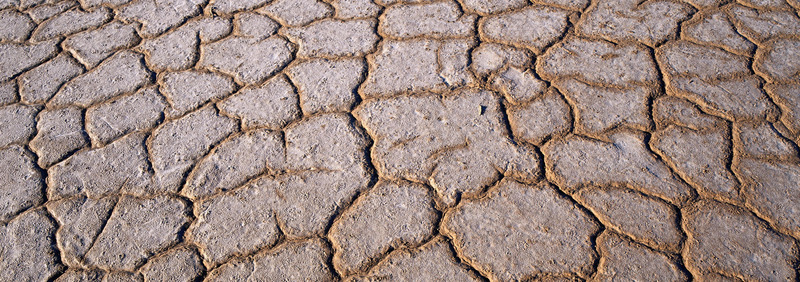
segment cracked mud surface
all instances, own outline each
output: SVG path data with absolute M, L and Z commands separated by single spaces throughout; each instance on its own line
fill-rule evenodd
M 0 0 L 0 281 L 379 281 L 463 281 L 476 280 L 799 281 L 800 255 L 800 1 L 791 0 L 81 0 Z

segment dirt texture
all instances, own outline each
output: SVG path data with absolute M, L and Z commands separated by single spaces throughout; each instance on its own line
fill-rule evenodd
M 0 281 L 800 281 L 800 2 L 795 0 L 0 0 Z

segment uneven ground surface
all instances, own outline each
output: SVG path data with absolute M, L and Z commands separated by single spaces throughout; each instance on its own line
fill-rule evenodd
M 800 3 L 796 0 L 457 0 L 65 0 L 0 0 L 0 281 L 167 281 L 484 280 L 797 281 L 800 256 Z

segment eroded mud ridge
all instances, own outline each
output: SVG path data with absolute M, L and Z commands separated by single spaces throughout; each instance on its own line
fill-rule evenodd
M 0 0 L 0 281 L 295 281 L 360 280 L 453 281 L 484 280 L 797 281 L 800 258 L 800 2 L 794 0 L 217 0 Z

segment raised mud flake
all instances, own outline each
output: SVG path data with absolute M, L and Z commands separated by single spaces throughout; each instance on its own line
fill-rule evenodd
M 130 132 L 144 130 L 153 128 L 161 118 L 164 110 L 167 106 L 166 102 L 159 94 L 155 87 L 148 87 L 140 90 L 133 94 L 109 101 L 87 110 L 86 115 L 86 128 L 93 142 L 107 143 Z
M 342 19 L 369 18 L 375 18 L 381 10 L 381 7 L 377 5 L 371 0 L 332 0 L 330 4 L 335 8 L 335 17 Z
M 157 35 L 178 24 L 189 17 L 200 13 L 202 1 L 190 0 L 135 0 L 118 10 L 117 17 L 124 20 L 142 22 L 142 27 L 139 32 L 143 36 L 148 37 Z
M 63 262 L 70 267 L 79 267 L 83 266 L 84 257 L 105 225 L 107 220 L 110 216 L 113 208 L 117 201 L 115 197 L 107 197 L 96 199 L 92 199 L 81 196 L 57 201 L 52 201 L 47 204 L 47 208 L 53 215 L 60 227 L 56 233 L 57 242 Z
M 42 208 L 19 216 L 4 226 L 0 226 L 0 257 L 4 258 L 0 262 L 0 280 L 9 281 L 21 280 L 30 281 L 45 281 L 64 268 L 59 263 L 57 250 L 54 249 L 55 241 L 53 235 L 56 231 L 57 227 Z
M 771 95 L 780 108 L 782 113 L 781 120 L 784 125 L 796 134 L 800 134 L 800 84 L 768 84 L 765 88 Z
M 411 38 L 421 36 L 452 38 L 450 37 L 467 37 L 472 36 L 475 32 L 474 28 L 477 17 L 474 15 L 464 15 L 461 11 L 459 5 L 453 1 L 446 1 L 427 4 L 399 5 L 394 5 L 387 8 L 383 14 L 378 28 L 382 33 L 391 37 L 406 38 Z
M 689 5 L 673 1 L 649 1 L 645 2 L 634 0 L 617 1 L 603 0 L 594 3 L 586 13 L 576 27 L 579 32 L 586 35 L 599 36 L 616 41 L 623 41 L 634 40 L 652 46 L 659 44 L 675 37 L 678 30 L 678 24 L 689 17 L 693 10 Z
M 46 168 L 62 159 L 72 152 L 88 145 L 89 145 L 89 140 L 83 128 L 83 111 L 75 106 L 54 110 L 44 110 L 38 116 L 37 121 L 37 134 L 30 142 L 30 146 L 36 153 L 39 156 L 38 163 L 41 167 Z
M 798 152 L 791 142 L 787 140 L 776 130 L 774 126 L 766 122 L 748 122 L 744 123 L 735 123 L 733 132 L 734 144 L 738 145 L 744 155 L 751 157 L 764 159 L 773 158 L 787 160 L 796 160 L 798 157 Z
M 246 84 L 255 84 L 263 81 L 290 62 L 293 58 L 292 52 L 293 48 L 286 40 L 280 37 L 275 36 L 262 40 L 254 38 L 230 37 L 223 40 L 201 46 L 202 55 L 198 67 L 209 67 L 235 76 L 236 80 Z
M 22 43 L 0 43 L 0 52 L 3 56 L 0 60 L 0 82 L 17 75 L 21 72 L 33 67 L 45 61 L 55 55 L 57 42 L 54 40 L 32 44 Z
M 35 25 L 31 18 L 24 14 L 11 9 L 8 9 L 0 11 L 0 26 L 4 26 L 0 33 L 0 40 L 5 41 L 23 41 L 28 38 L 29 33 L 34 29 Z
M 332 60 L 324 59 L 314 59 L 291 66 L 288 70 L 291 79 L 298 89 L 302 111 L 306 114 L 312 114 L 322 112 L 342 112 L 349 111 L 356 102 L 356 90 L 367 67 L 363 59 L 351 59 Z
M 221 116 L 210 105 L 188 114 L 178 119 L 167 122 L 153 132 L 149 141 L 149 145 L 156 183 L 161 186 L 164 191 L 176 191 L 189 170 L 199 158 L 206 154 L 214 144 L 218 143 L 237 129 L 236 122 L 228 118 Z
M 42 41 L 54 38 L 60 36 L 65 36 L 94 27 L 98 27 L 110 19 L 113 15 L 110 9 L 105 8 L 101 8 L 90 11 L 83 11 L 77 8 L 74 8 L 54 16 L 43 22 L 33 31 L 31 38 L 34 41 Z
M 465 9 L 471 11 L 481 14 L 491 14 L 498 13 L 509 10 L 521 8 L 528 4 L 526 0 L 464 0 L 463 3 Z
M 185 281 L 187 282 L 194 281 L 201 276 L 205 269 L 200 258 L 198 253 L 194 250 L 187 248 L 177 248 L 157 257 L 151 258 L 141 271 L 146 281 Z
M 179 116 L 195 109 L 206 102 L 213 99 L 221 99 L 231 94 L 235 88 L 234 82 L 229 77 L 216 73 L 210 72 L 193 71 L 169 72 L 163 75 L 159 78 L 160 90 L 169 101 L 171 108 L 170 115 L 175 116 Z
M 372 155 L 380 175 L 395 179 L 409 179 L 422 182 L 430 182 L 443 204 L 453 205 L 458 195 L 463 193 L 474 194 L 496 181 L 500 174 L 523 180 L 535 179 L 539 174 L 539 159 L 530 148 L 512 143 L 508 137 L 509 133 L 503 123 L 498 97 L 489 92 L 466 89 L 444 96 L 426 94 L 409 97 L 397 97 L 373 100 L 362 104 L 354 113 L 375 140 Z
M 88 265 L 107 269 L 132 271 L 154 253 L 163 249 L 177 241 L 182 228 L 188 221 L 186 216 L 188 212 L 186 204 L 180 200 L 163 196 L 150 199 L 145 199 L 123 196 L 119 200 L 103 229 L 86 255 L 86 261 Z
M 554 85 L 574 104 L 576 120 L 576 132 L 595 136 L 600 135 L 612 128 L 619 127 L 626 127 L 643 130 L 649 130 L 651 125 L 648 102 L 649 98 L 654 95 L 656 91 L 653 87 L 632 85 L 623 87 L 604 87 L 592 85 L 573 79 L 554 81 Z
M 217 13 L 230 14 L 239 11 L 245 10 L 249 10 L 269 2 L 268 0 L 216 0 L 209 6 L 213 12 Z
M 330 251 L 323 241 L 316 239 L 306 240 L 306 241 L 286 243 L 268 252 L 256 255 L 254 257 L 228 263 L 213 271 L 209 276 L 214 281 L 250 281 L 255 277 L 272 281 L 298 281 L 302 280 L 317 281 L 332 281 L 334 277 L 333 271 L 326 263 L 330 256 Z
M 44 195 L 42 195 L 42 189 L 44 185 L 43 177 L 35 166 L 33 156 L 22 147 L 15 145 L 0 150 L 0 221 L 7 221 L 13 218 L 17 213 L 34 206 L 44 201 Z
M 577 200 L 589 209 L 603 222 L 613 230 L 626 235 L 649 246 L 674 252 L 679 251 L 682 237 L 677 221 L 677 212 L 669 205 L 665 203 L 622 188 L 610 187 L 606 188 L 584 188 L 574 196 Z
M 547 86 L 545 82 L 535 77 L 531 70 L 523 70 L 513 66 L 509 66 L 506 70 L 502 71 L 491 79 L 492 86 L 499 90 L 510 103 L 515 104 L 525 103 L 541 95 L 545 92 Z
M 723 128 L 727 126 L 722 119 L 705 114 L 698 109 L 695 105 L 688 101 L 672 96 L 663 96 L 655 99 L 653 103 L 653 119 L 659 128 L 666 128 L 670 123 L 678 126 L 688 128 L 695 130 L 702 130 L 716 128 Z
M 379 38 L 375 32 L 375 26 L 376 24 L 374 20 L 352 20 L 346 21 L 330 19 L 318 21 L 303 27 L 298 27 L 286 29 L 282 31 L 288 38 L 299 45 L 298 57 L 329 57 L 352 56 L 362 56 L 370 52 L 374 49 Z
M 71 36 L 64 41 L 63 46 L 73 54 L 80 61 L 92 68 L 118 50 L 125 49 L 132 46 L 138 42 L 139 38 L 133 25 L 131 24 L 124 24 L 116 21 L 105 25 L 97 29 L 87 31 Z
M 620 86 L 626 86 L 632 83 L 651 83 L 658 80 L 655 63 L 649 52 L 641 46 L 629 44 L 614 44 L 606 41 L 585 39 L 574 37 L 569 38 L 551 48 L 537 60 L 537 73 L 547 80 L 555 80 L 562 77 L 576 77 L 587 82 Z
M 243 126 L 248 128 L 255 127 L 267 127 L 276 129 L 284 126 L 293 120 L 299 117 L 300 113 L 298 106 L 298 97 L 294 89 L 285 76 L 281 75 L 270 79 L 261 86 L 244 88 L 235 94 L 218 104 L 219 109 L 223 112 L 242 119 Z
M 518 140 L 522 140 L 534 144 L 540 144 L 549 138 L 556 137 L 566 133 L 572 128 L 572 119 L 569 106 L 556 92 L 551 91 L 542 97 L 529 102 L 525 104 L 508 106 L 508 121 L 514 135 Z
M 662 254 L 651 250 L 621 237 L 613 233 L 605 232 L 597 238 L 600 251 L 602 255 L 598 267 L 598 271 L 594 279 L 603 281 L 626 280 L 644 281 L 648 280 L 659 281 L 687 281 L 687 277 L 676 264 L 673 260 Z
M 756 46 L 745 38 L 740 35 L 734 27 L 729 18 L 725 13 L 718 11 L 713 12 L 700 12 L 696 19 L 691 20 L 686 23 L 683 28 L 683 34 L 691 40 L 702 44 L 706 44 L 720 47 L 730 52 L 743 55 L 748 55 L 754 50 Z
M 672 173 L 667 166 L 660 162 L 650 153 L 641 135 L 627 132 L 619 132 L 609 136 L 610 143 L 601 142 L 573 135 L 544 146 L 542 150 L 551 172 L 547 178 L 568 190 L 574 190 L 583 185 L 612 186 L 617 184 L 626 186 L 636 190 L 665 199 L 674 204 L 680 204 L 691 197 L 691 189 Z
M 797 196 L 800 192 L 800 167 L 795 163 L 769 162 L 760 160 L 744 159 L 735 167 L 737 174 L 744 178 L 743 191 L 749 202 L 761 215 L 780 229 L 794 236 L 800 235 L 800 200 Z
M 800 78 L 800 50 L 800 40 L 794 39 L 777 39 L 767 43 L 765 48 L 760 48 L 757 53 L 755 59 L 754 68 L 757 72 L 765 74 L 771 82 L 781 82 L 796 83 Z
M 490 16 L 482 20 L 479 27 L 485 39 L 496 42 L 501 42 L 521 47 L 528 48 L 537 53 L 541 52 L 543 48 L 555 42 L 558 37 L 562 36 L 567 26 L 567 19 L 570 12 L 565 10 L 545 6 L 537 5 L 504 14 Z
M 388 96 L 402 92 L 414 92 L 426 90 L 441 91 L 462 86 L 473 81 L 467 68 L 469 62 L 468 53 L 473 43 L 470 39 L 437 41 L 422 39 L 408 41 L 386 41 L 382 42 L 377 53 L 372 59 L 372 67 L 360 90 L 360 94 L 370 97 Z M 447 50 L 445 53 L 440 50 Z
M 75 78 L 65 84 L 61 89 L 48 103 L 49 106 L 77 105 L 83 107 L 87 107 L 93 104 L 121 94 L 133 92 L 134 91 L 149 81 L 151 75 L 142 62 L 142 56 L 138 54 L 128 51 L 123 51 L 114 55 L 95 68 L 82 75 Z
M 201 42 L 217 41 L 232 31 L 232 26 L 229 21 L 219 18 L 203 18 L 196 20 L 191 20 L 185 24 L 156 38 L 144 40 L 140 47 L 147 55 L 147 65 L 156 71 L 187 69 L 199 58 L 200 54 L 196 52 L 198 47 Z
M 276 0 L 263 8 L 258 10 L 276 18 L 287 26 L 304 26 L 318 19 L 328 17 L 333 14 L 333 9 L 324 2 L 316 0 Z
M 461 265 L 455 261 L 453 252 L 447 242 L 442 237 L 439 237 L 426 244 L 417 248 L 411 249 L 405 249 L 392 252 L 384 260 L 379 263 L 367 274 L 357 276 L 350 281 L 382 281 L 386 280 L 399 281 L 479 281 L 472 274 Z
M 0 133 L 0 149 L 14 143 L 26 143 L 35 131 L 36 123 L 35 119 L 39 109 L 33 106 L 29 106 L 22 104 L 14 104 L 0 107 Z
M 747 280 L 793 280 L 797 275 L 792 265 L 797 255 L 797 247 L 792 239 L 784 237 L 765 227 L 756 217 L 745 211 L 728 205 L 703 201 L 684 212 L 685 220 L 684 226 L 689 236 L 683 253 L 687 268 L 697 276 L 704 276 L 717 272 L 728 273 Z
M 19 90 L 21 99 L 28 103 L 37 103 L 35 104 L 46 103 L 56 93 L 63 84 L 82 73 L 84 68 L 76 61 L 66 54 L 60 54 L 54 58 L 19 76 Z
M 273 179 L 263 179 L 258 182 L 265 181 L 272 185 L 265 185 L 265 183 L 249 184 L 240 189 L 218 195 L 203 201 L 197 210 L 198 218 L 188 231 L 191 241 L 196 242 L 199 246 L 204 258 L 208 264 L 215 265 L 223 262 L 233 255 L 246 255 L 273 244 L 278 240 L 280 233 L 273 208 L 276 208 L 272 195 L 271 186 L 277 184 Z
M 758 43 L 763 43 L 769 39 L 781 36 L 789 36 L 796 35 L 798 30 L 800 30 L 800 19 L 795 12 L 791 11 L 769 10 L 759 10 L 738 5 L 732 5 L 727 11 L 730 16 L 735 20 L 734 23 L 739 31 L 750 39 Z
M 585 276 L 591 272 L 592 265 L 597 257 L 592 247 L 591 237 L 599 228 L 588 215 L 568 200 L 559 196 L 552 186 L 545 184 L 531 186 L 509 181 L 503 181 L 493 188 L 485 199 L 467 200 L 445 215 L 443 222 L 444 231 L 452 236 L 454 245 L 471 264 L 492 279 L 507 280 L 518 280 L 538 274 L 553 275 L 575 274 Z
M 238 27 L 238 31 L 242 36 L 263 39 L 267 38 L 275 34 L 280 26 L 279 24 L 267 16 L 253 12 L 242 12 L 244 13 L 239 13 L 234 16 L 234 24 Z
M 202 198 L 223 191 L 229 190 L 241 185 L 249 179 L 264 172 L 268 168 L 279 168 L 283 166 L 286 151 L 283 147 L 283 140 L 279 134 L 265 129 L 259 129 L 250 131 L 225 141 L 214 149 L 209 155 L 198 163 L 186 181 L 187 182 L 181 193 L 191 198 Z
M 77 195 L 85 195 L 91 197 L 96 197 L 109 194 L 123 192 L 141 195 L 150 195 L 173 190 L 161 189 L 152 185 L 151 180 L 152 175 L 147 160 L 147 153 L 144 146 L 144 133 L 134 133 L 109 144 L 104 147 L 90 150 L 79 151 L 64 161 L 53 166 L 48 169 L 48 193 L 49 199 L 59 199 Z
M 721 129 L 705 129 L 697 130 L 670 126 L 665 129 L 656 132 L 651 139 L 651 146 L 669 162 L 686 181 L 695 186 L 700 194 L 707 197 L 736 200 L 740 197 L 737 188 L 738 184 L 735 177 L 727 168 L 727 162 L 732 153 L 729 149 L 731 144 L 729 139 L 727 130 Z
M 381 254 L 392 248 L 402 245 L 413 245 L 422 243 L 427 237 L 431 236 L 436 223 L 437 217 L 433 204 L 433 200 L 426 187 L 418 184 L 381 182 L 359 198 L 331 227 L 330 237 L 334 244 L 334 253 L 333 262 L 335 267 L 344 274 L 349 274 L 362 270 L 379 258 Z
M 472 61 L 471 68 L 478 76 L 485 76 L 492 72 L 499 70 L 505 66 L 509 66 L 519 69 L 524 69 L 533 60 L 529 51 L 519 49 L 504 45 L 484 42 L 473 50 L 471 56 Z

